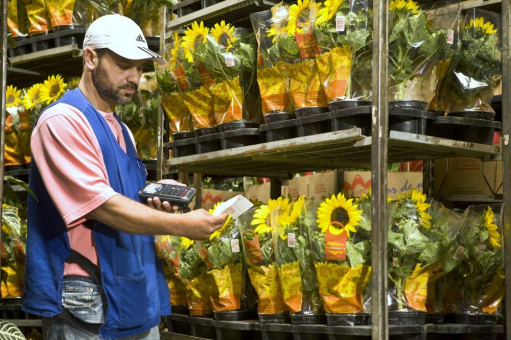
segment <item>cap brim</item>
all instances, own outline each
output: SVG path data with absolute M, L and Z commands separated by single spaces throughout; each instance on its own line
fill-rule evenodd
M 109 47 L 110 50 L 122 57 L 127 59 L 134 60 L 151 60 L 165 66 L 165 59 L 158 54 L 154 52 L 147 48 L 139 46 L 134 46 L 130 48 L 124 47 Z

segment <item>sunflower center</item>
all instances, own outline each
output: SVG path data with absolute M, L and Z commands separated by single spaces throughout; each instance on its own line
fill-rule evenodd
M 338 222 L 336 223 L 332 223 L 332 225 L 338 228 L 341 228 L 349 223 L 349 217 L 348 213 L 345 209 L 341 208 L 337 208 L 332 211 L 331 217 L 331 221 L 334 222 Z M 341 224 L 343 225 L 341 227 L 340 223 Z
M 8 104 L 14 103 L 15 101 L 15 97 L 12 95 L 11 95 L 7 97 L 6 100 Z
M 228 34 L 227 33 L 223 33 L 219 36 L 218 40 L 219 44 L 224 45 L 222 46 L 228 47 L 228 46 L 230 42 L 230 38 Z
M 49 95 L 52 97 L 56 96 L 59 92 L 60 90 L 60 86 L 58 85 L 54 85 L 50 88 Z

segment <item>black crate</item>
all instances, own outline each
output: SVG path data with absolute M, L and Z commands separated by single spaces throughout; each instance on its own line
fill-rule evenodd
M 284 140 L 293 138 L 297 137 L 297 120 L 293 118 L 293 119 L 271 123 L 265 124 L 260 126 L 260 131 L 266 134 L 266 139 L 270 142 Z
M 332 112 L 347 109 L 360 107 L 362 106 L 366 106 L 371 107 L 371 101 L 353 100 L 342 100 L 338 101 L 335 101 L 328 104 L 329 111 Z
M 278 324 L 282 323 L 287 324 L 291 323 L 291 321 L 290 316 L 288 312 L 280 312 L 282 313 L 268 314 L 260 314 L 258 315 L 259 319 L 259 322 L 262 324 L 270 323 L 274 324 Z
M 472 314 L 474 315 L 458 313 L 452 313 L 454 314 L 449 314 L 445 316 L 445 322 L 455 324 L 478 325 L 484 325 L 493 326 L 497 324 L 498 320 L 498 316 L 490 314 Z
M 255 311 L 249 310 L 237 310 L 233 311 L 213 311 L 213 313 L 215 320 L 220 321 L 236 321 L 249 320 L 253 320 L 257 319 L 257 314 Z
M 388 321 L 389 325 L 409 326 L 420 325 L 424 325 L 426 322 L 426 313 L 421 311 L 389 311 L 388 317 Z
M 220 144 L 221 142 L 221 149 L 228 149 L 245 146 L 263 143 L 266 142 L 266 136 L 259 131 L 259 128 L 245 128 L 243 129 L 234 130 L 221 133 Z
M 452 139 L 462 141 L 489 145 L 493 145 L 493 138 L 495 130 L 500 130 L 502 126 L 501 122 L 496 122 L 480 119 L 475 119 L 458 117 L 442 116 L 434 119 L 429 132 L 430 135 L 437 137 Z
M 331 115 L 330 112 L 325 112 L 323 113 L 318 113 L 307 115 L 302 115 L 299 117 L 297 112 L 297 119 L 296 117 L 297 125 L 297 133 L 298 137 L 301 137 L 318 134 L 329 132 L 331 131 L 331 124 L 330 119 Z
M 198 137 L 194 139 L 195 141 L 196 153 L 199 154 L 221 150 L 221 141 L 222 133 L 212 133 L 214 134 L 205 135 Z
M 360 128 L 361 131 L 361 135 L 370 136 L 372 135 L 372 123 L 371 119 L 372 111 L 372 106 L 359 106 L 359 107 L 344 109 L 331 112 L 331 121 L 332 131 L 337 131 L 355 128 Z
M 389 131 L 396 131 L 426 135 L 427 133 L 429 124 L 431 124 L 433 120 L 438 114 L 436 113 L 415 109 L 401 108 L 389 108 Z
M 85 34 L 85 28 L 80 26 L 61 26 L 55 28 L 53 32 L 47 32 L 33 35 L 22 38 L 17 38 L 15 39 L 17 47 L 8 49 L 8 56 L 11 57 L 35 52 L 68 45 L 77 44 L 78 48 L 82 48 L 82 45 Z
M 173 142 L 169 143 L 169 145 L 172 149 L 172 154 L 174 158 L 182 157 L 187 156 L 194 155 L 197 153 L 196 146 L 196 139 L 194 138 L 187 138 L 189 139 L 185 139 L 177 140 Z
M 368 313 L 353 313 L 349 314 L 326 314 L 327 324 L 330 326 L 362 326 L 371 324 L 371 315 Z

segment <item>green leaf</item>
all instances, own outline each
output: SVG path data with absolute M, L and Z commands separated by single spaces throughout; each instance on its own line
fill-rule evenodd
M 12 323 L 8 321 L 4 320 L 0 321 L 0 339 L 5 340 L 23 340 L 27 339 L 25 337 L 18 327 Z
M 20 233 L 21 225 L 18 214 L 18 210 L 12 208 L 2 209 L 2 227 L 6 226 L 9 230 L 9 235 L 14 235 L 17 237 L 21 237 L 21 231 Z M 3 232 L 3 227 L 2 230 Z
M 441 50 L 447 45 L 446 41 L 447 37 L 447 32 L 444 30 L 439 30 L 432 33 L 433 34 L 428 34 L 428 37 L 424 43 L 420 46 L 419 50 L 419 54 L 423 56 L 423 60 L 427 60 L 429 59 Z
M 409 16 L 404 25 L 403 30 L 404 37 L 407 45 L 413 48 L 417 48 L 426 41 L 427 41 L 429 37 L 429 33 L 427 29 L 426 23 L 426 19 L 424 14 L 421 10 L 421 12 L 415 15 Z
M 419 262 L 421 262 L 424 266 L 432 263 L 438 260 L 442 257 L 445 252 L 445 244 L 441 242 L 437 242 L 433 243 L 429 242 L 425 246 L 424 250 L 422 252 L 419 257 Z
M 360 242 L 355 244 L 347 243 L 347 254 L 352 268 L 355 268 L 361 265 L 368 263 L 370 254 L 371 246 L 370 241 Z

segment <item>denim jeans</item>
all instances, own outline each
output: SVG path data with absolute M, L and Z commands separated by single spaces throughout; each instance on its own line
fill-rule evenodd
M 43 318 L 43 338 L 46 340 L 74 340 L 99 339 L 99 330 L 104 321 L 106 309 L 106 299 L 102 292 L 101 286 L 87 277 L 73 276 L 65 276 L 63 284 L 62 306 L 65 311 L 61 314 L 52 318 Z M 123 340 L 159 340 L 160 338 L 158 326 L 139 334 L 130 337 L 120 338 Z

